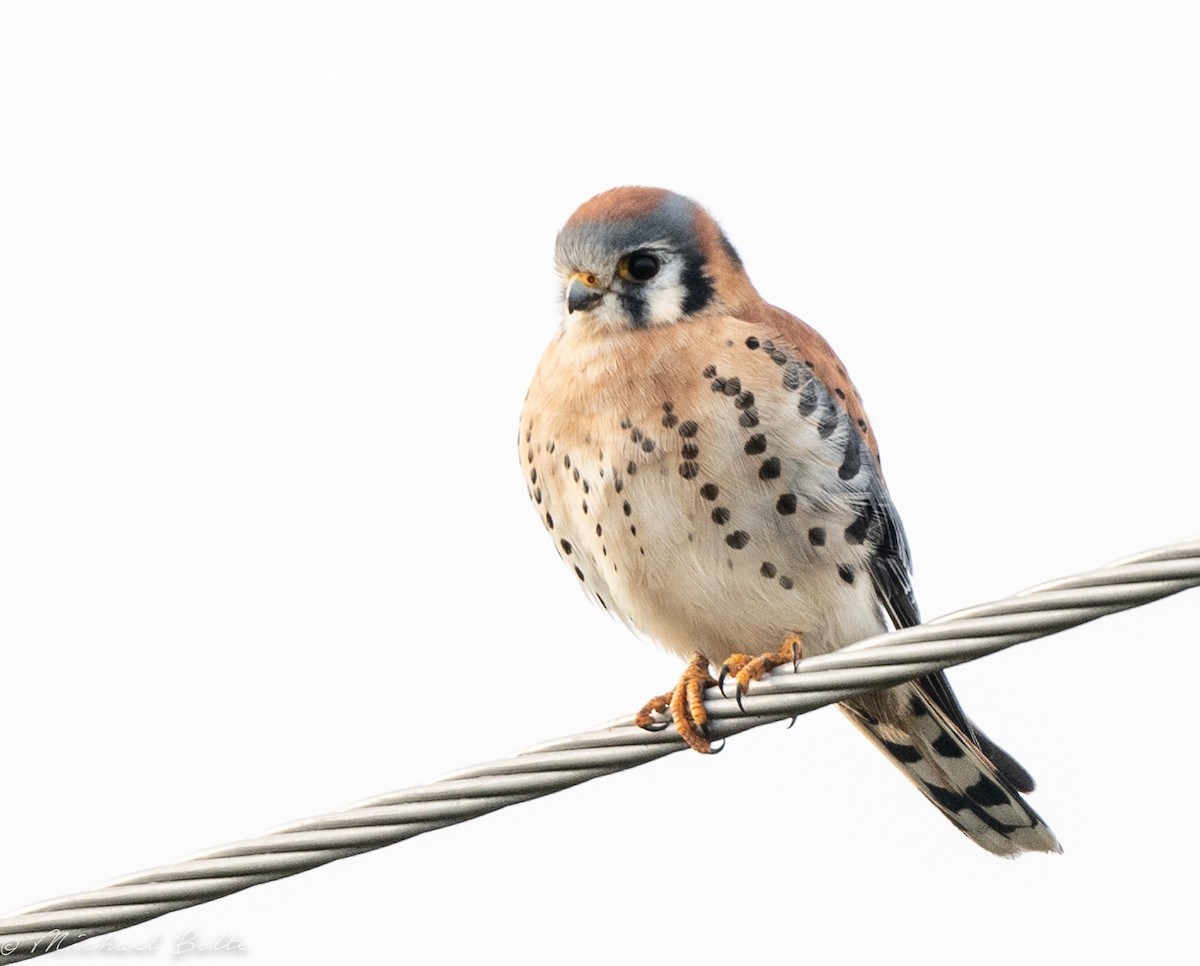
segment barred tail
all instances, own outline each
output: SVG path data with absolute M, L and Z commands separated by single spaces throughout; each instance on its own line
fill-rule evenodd
M 871 696 L 840 705 L 844 713 L 880 748 L 930 801 L 967 836 L 994 855 L 1012 857 L 1028 851 L 1061 852 L 1061 847 L 1050 829 L 1022 797 L 1013 784 L 1032 789 L 1032 780 L 1009 756 L 984 737 L 980 741 L 992 749 L 993 761 L 913 683 L 889 690 L 874 701 Z

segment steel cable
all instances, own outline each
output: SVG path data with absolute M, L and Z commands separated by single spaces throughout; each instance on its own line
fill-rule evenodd
M 0 963 L 17 962 L 166 914 L 457 823 L 669 755 L 686 747 L 673 731 L 649 732 L 636 727 L 630 715 L 588 732 L 540 744 L 512 758 L 461 770 L 420 786 L 374 797 L 328 814 L 294 822 L 249 839 L 199 853 L 172 864 L 116 879 L 91 890 L 27 906 L 0 918 Z M 712 736 L 719 739 L 961 663 L 1200 585 L 1200 539 L 1143 553 L 1090 572 L 1040 585 L 1002 600 L 965 609 L 914 627 L 874 637 L 833 653 L 804 659 L 795 673 L 790 666 L 776 670 L 744 698 L 745 712 L 714 688 L 705 696 Z

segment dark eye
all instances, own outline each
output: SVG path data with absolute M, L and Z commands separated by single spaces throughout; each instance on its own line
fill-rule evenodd
M 621 260 L 620 271 L 623 276 L 638 282 L 644 282 L 654 277 L 660 269 L 660 262 L 658 257 L 651 252 L 641 251 L 635 251 Z

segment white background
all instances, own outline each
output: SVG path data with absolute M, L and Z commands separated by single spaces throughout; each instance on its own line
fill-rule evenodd
M 3 709 L 0 911 L 81 888 L 608 720 L 672 684 L 680 665 L 589 606 L 530 511 L 513 444 L 524 388 L 559 316 L 550 254 L 558 226 L 589 195 L 623 182 L 663 185 L 699 199 L 725 226 L 763 295 L 815 324 L 841 353 L 868 405 L 916 557 L 918 594 L 928 617 L 1197 533 L 1196 377 L 1200 291 L 1200 23 L 1191 4 L 808 4 L 784 16 L 778 4 L 433 5 L 206 3 L 7 3 L 0 12 L 0 705 Z M 1196 630 L 1200 596 L 1185 595 L 962 668 L 952 675 L 968 711 L 1041 779 L 1033 801 L 1064 842 L 1066 854 L 1002 862 L 967 843 L 832 709 L 736 739 L 714 760 L 688 754 L 140 926 L 117 938 L 161 947 L 124 961 L 164 961 L 176 936 L 240 937 L 251 963 L 971 962 L 1181 962 L 1194 947 Z

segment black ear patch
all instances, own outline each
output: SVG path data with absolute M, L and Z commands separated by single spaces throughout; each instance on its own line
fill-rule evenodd
M 685 290 L 685 296 L 682 306 L 682 314 L 689 315 L 702 311 L 712 300 L 715 292 L 714 282 L 705 272 L 706 264 L 702 255 L 697 249 L 689 248 L 682 251 L 684 262 L 681 280 Z

